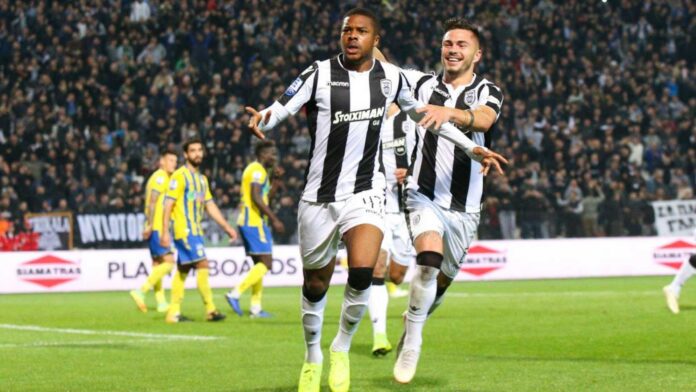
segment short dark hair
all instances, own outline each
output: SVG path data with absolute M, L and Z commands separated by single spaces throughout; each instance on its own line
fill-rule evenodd
M 360 7 L 356 7 L 351 9 L 344 14 L 344 19 L 351 16 L 355 15 L 359 15 L 364 16 L 372 20 L 376 35 L 380 35 L 381 25 L 378 17 L 370 9 Z
M 176 151 L 168 148 L 169 149 L 165 149 L 161 150 L 160 155 L 162 157 L 164 157 L 168 155 L 172 155 L 176 156 L 178 155 Z
M 274 141 L 270 140 L 265 140 L 258 142 L 255 147 L 255 156 L 258 157 L 262 154 L 264 150 L 274 147 L 275 147 L 275 145 Z
M 196 144 L 201 144 L 203 147 L 203 143 L 201 139 L 197 138 L 192 138 L 183 143 L 182 148 L 183 152 L 187 153 L 189 148 L 189 146 Z
M 483 42 L 481 36 L 481 27 L 473 23 L 466 19 L 459 17 L 455 17 L 446 20 L 443 25 L 445 34 L 449 31 L 457 29 L 461 29 L 470 31 L 476 38 L 479 44 L 479 48 L 483 48 Z

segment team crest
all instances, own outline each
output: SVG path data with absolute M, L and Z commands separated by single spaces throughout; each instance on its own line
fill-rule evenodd
M 392 84 L 391 80 L 387 79 L 382 79 L 380 82 L 381 91 L 385 97 L 389 97 L 392 91 Z
M 466 92 L 464 99 L 464 103 L 469 106 L 471 106 L 475 103 L 476 99 L 476 90 L 470 90 Z
M 402 125 L 402 131 L 407 135 L 414 131 L 415 127 L 414 123 L 413 123 L 409 121 L 405 121 Z

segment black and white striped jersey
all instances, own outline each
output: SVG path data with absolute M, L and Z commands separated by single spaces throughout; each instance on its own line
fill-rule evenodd
M 415 144 L 416 123 L 403 111 L 399 111 L 394 115 L 385 119 L 382 126 L 382 158 L 385 170 L 386 184 L 386 212 L 393 213 L 397 213 L 401 211 L 400 200 L 401 187 L 397 182 L 394 173 L 398 168 L 407 169 L 410 165 L 412 149 Z
M 481 165 L 469 157 L 463 150 L 444 138 L 429 132 L 417 126 L 415 158 L 412 163 L 407 187 L 428 197 L 443 208 L 466 212 L 479 212 L 483 198 L 483 176 L 480 172 Z M 489 106 L 499 115 L 503 100 L 502 92 L 499 87 L 477 74 L 468 85 L 455 88 L 443 81 L 442 75 L 431 75 L 423 77 L 416 83 L 414 95 L 419 101 L 441 106 L 454 107 L 461 109 L 474 109 L 482 105 Z M 487 133 L 469 132 L 468 135 L 476 144 L 489 147 L 491 143 L 491 133 L 495 130 L 491 129 Z
M 297 113 L 302 107 L 306 107 L 311 144 L 302 199 L 311 202 L 330 202 L 344 200 L 356 193 L 372 189 L 385 189 L 384 169 L 381 160 L 380 130 L 388 105 L 396 100 L 401 90 L 410 88 L 398 67 L 375 60 L 370 71 L 358 72 L 345 69 L 341 62 L 342 55 L 327 60 L 316 62 L 304 71 L 271 107 L 272 117 L 268 124 L 263 124 L 262 129 L 269 129 L 288 116 Z

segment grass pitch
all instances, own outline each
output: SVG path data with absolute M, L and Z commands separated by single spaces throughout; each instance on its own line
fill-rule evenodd
M 669 277 L 538 281 L 459 283 L 452 286 L 444 303 L 426 325 L 423 351 L 415 381 L 406 387 L 392 381 L 393 353 L 378 359 L 371 357 L 371 324 L 365 317 L 354 340 L 351 356 L 352 391 L 695 391 L 696 383 L 696 287 L 686 286 L 682 294 L 682 314 L 674 315 L 667 310 L 661 290 Z M 145 315 L 137 311 L 127 292 L 24 295 L 0 295 L 0 391 L 64 390 L 83 391 L 295 391 L 304 352 L 300 322 L 298 288 L 266 288 L 264 295 L 264 307 L 276 316 L 272 319 L 257 320 L 234 316 L 223 299 L 223 290 L 215 290 L 216 303 L 229 317 L 223 323 L 203 323 L 203 309 L 197 291 L 187 291 L 183 311 L 198 322 L 166 326 L 161 315 L 152 310 Z M 341 286 L 330 289 L 323 338 L 325 358 L 322 390 L 328 390 L 328 345 L 336 332 L 342 290 Z M 406 308 L 406 298 L 392 300 L 389 307 L 388 335 L 394 345 L 402 332 L 400 313 Z M 242 301 L 248 307 L 248 293 Z

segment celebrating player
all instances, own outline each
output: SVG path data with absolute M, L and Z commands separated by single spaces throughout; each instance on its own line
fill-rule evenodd
M 207 178 L 198 171 L 204 156 L 203 143 L 196 138 L 183 143 L 184 156 L 187 162 L 171 176 L 165 200 L 163 219 L 163 229 L 160 242 L 163 247 L 171 246 L 169 227 L 170 217 L 173 217 L 174 231 L 174 241 L 178 254 L 178 270 L 173 279 L 171 291 L 171 302 L 166 318 L 167 323 L 174 323 L 191 320 L 179 313 L 184 294 L 184 283 L 189 271 L 195 267 L 197 271 L 197 286 L 204 303 L 207 321 L 221 321 L 226 317 L 216 309 L 212 299 L 212 292 L 209 282 L 209 267 L 204 248 L 203 230 L 201 226 L 201 220 L 204 209 L 216 223 L 222 227 L 232 240 L 237 239 L 237 233 L 226 221 L 213 199 Z
M 373 342 L 372 353 L 376 356 L 382 356 L 391 351 L 392 347 L 387 337 L 386 326 L 387 309 L 389 300 L 389 294 L 385 284 L 385 276 L 388 274 L 391 281 L 400 285 L 411 261 L 416 257 L 409 236 L 403 211 L 402 194 L 404 181 L 409 162 L 411 148 L 414 144 L 415 134 L 415 124 L 405 112 L 399 111 L 397 104 L 393 104 L 388 109 L 387 116 L 382 126 L 382 141 L 383 161 L 387 186 L 386 195 L 385 233 L 380 252 L 373 274 L 372 289 L 368 303 L 368 309 L 373 328 Z
M 227 294 L 226 298 L 231 307 L 240 316 L 244 315 L 239 302 L 239 298 L 248 288 L 252 287 L 250 316 L 255 317 L 269 318 L 270 314 L 262 310 L 261 300 L 263 285 L 263 277 L 272 267 L 272 239 L 271 230 L 268 224 L 269 219 L 275 232 L 280 234 L 284 233 L 284 225 L 273 212 L 269 205 L 271 188 L 269 174 L 277 162 L 277 152 L 273 141 L 261 141 L 256 146 L 255 150 L 256 160 L 248 165 L 242 174 L 241 211 L 237 222 L 246 252 L 253 260 L 254 266 L 248 273 L 241 283 Z
M 152 261 L 153 268 L 145 283 L 137 290 L 129 291 L 138 308 L 143 312 L 147 312 L 147 307 L 145 303 L 145 295 L 154 288 L 158 312 L 166 312 L 169 306 L 166 300 L 162 282 L 162 278 L 172 270 L 174 261 L 171 247 L 161 247 L 160 242 L 160 234 L 162 230 L 162 222 L 164 199 L 170 176 L 176 168 L 177 162 L 177 154 L 170 150 L 163 150 L 160 156 L 159 169 L 152 174 L 147 182 L 145 194 L 145 207 L 146 225 L 143 231 L 143 238 L 148 240 Z
M 394 367 L 394 378 L 401 383 L 408 383 L 414 378 L 422 344 L 422 331 L 427 317 L 441 304 L 445 292 L 458 272 L 477 231 L 483 197 L 483 177 L 489 171 L 469 156 L 463 149 L 431 132 L 424 131 L 431 126 L 437 128 L 450 121 L 467 131 L 473 131 L 474 142 L 490 146 L 490 131 L 498 117 L 503 100 L 501 89 L 473 71 L 482 54 L 478 28 L 463 19 L 450 19 L 445 24 L 445 33 L 442 41 L 441 60 L 444 70 L 440 75 L 422 75 L 416 84 L 415 94 L 417 99 L 430 104 L 416 111 L 424 115 L 419 123 L 415 158 L 411 165 L 407 182 L 406 203 L 407 220 L 417 253 L 416 260 L 417 267 L 411 284 L 405 330 L 397 348 L 397 360 Z
M 364 314 L 369 296 L 373 270 L 383 236 L 385 182 L 380 163 L 380 128 L 387 106 L 398 98 L 402 108 L 411 114 L 419 105 L 411 94 L 409 83 L 397 67 L 373 59 L 373 49 L 379 40 L 379 23 L 374 14 L 364 9 L 352 9 L 343 18 L 341 37 L 342 53 L 332 59 L 316 62 L 304 71 L 271 107 L 259 113 L 254 108 L 246 108 L 252 115 L 249 126 L 253 133 L 263 140 L 263 132 L 306 107 L 312 141 L 305 185 L 298 211 L 298 229 L 304 276 L 302 304 L 302 321 L 305 335 L 306 355 L 299 383 L 299 391 L 319 391 L 323 357 L 320 345 L 326 294 L 334 268 L 338 242 L 342 239 L 347 248 L 349 271 L 339 323 L 339 330 L 330 347 L 329 387 L 334 391 L 348 391 L 350 382 L 349 353 L 352 338 Z M 449 123 L 433 131 L 463 147 L 471 156 L 483 161 L 486 169 L 499 166 L 500 156 L 474 143 Z

